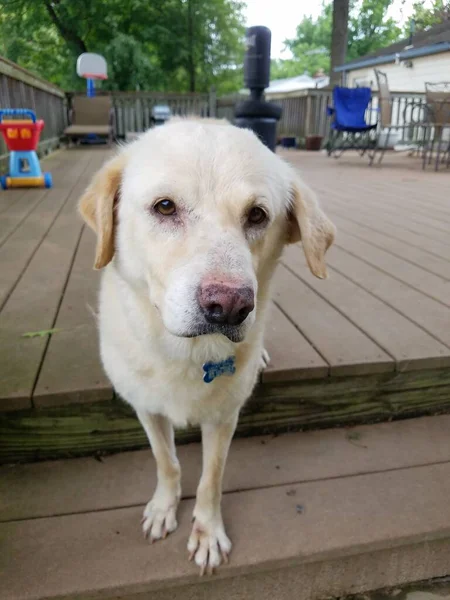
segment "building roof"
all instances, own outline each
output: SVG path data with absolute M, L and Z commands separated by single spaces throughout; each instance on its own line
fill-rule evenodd
M 410 59 L 421 56 L 425 56 L 442 52 L 450 51 L 450 19 L 425 30 L 416 32 L 413 36 L 411 44 L 409 37 L 400 41 L 380 49 L 375 52 L 348 62 L 340 66 L 335 68 L 335 71 L 349 71 L 364 67 L 393 62 L 399 59 L 402 60 Z
M 279 79 L 270 81 L 269 87 L 264 90 L 264 94 L 269 96 L 277 94 L 294 94 L 299 91 L 318 88 L 322 88 L 328 86 L 330 81 L 329 76 L 323 75 L 312 77 L 305 73 L 305 74 L 288 78 Z M 241 94 L 248 95 L 249 91 L 248 89 L 241 89 L 239 93 Z
M 306 74 L 301 75 L 289 78 L 275 80 L 271 81 L 269 86 L 265 91 L 265 95 L 293 92 L 308 89 L 319 88 L 327 86 L 329 83 L 329 77 L 325 75 L 320 77 L 312 77 Z

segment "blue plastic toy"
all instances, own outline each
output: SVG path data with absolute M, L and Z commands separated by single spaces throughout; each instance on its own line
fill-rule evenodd
M 5 109 L 0 111 L 0 130 L 10 151 L 9 174 L 0 178 L 0 184 L 3 189 L 18 187 L 52 187 L 52 178 L 50 173 L 42 173 L 39 160 L 36 151 L 39 142 L 40 134 L 44 126 L 44 120 L 37 120 L 34 111 L 27 109 Z M 29 117 L 22 119 L 18 119 L 14 117 Z M 5 120 L 5 117 L 13 117 Z

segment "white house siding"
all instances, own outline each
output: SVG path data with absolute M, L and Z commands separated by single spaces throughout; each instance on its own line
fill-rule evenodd
M 365 85 L 372 87 L 373 91 L 377 89 L 376 80 L 374 70 L 375 68 L 386 73 L 391 91 L 398 92 L 414 92 L 425 93 L 425 82 L 433 82 L 450 81 L 450 52 L 444 52 L 442 53 L 411 59 L 413 65 L 411 69 L 401 64 L 389 63 L 348 71 L 345 85 L 352 87 Z

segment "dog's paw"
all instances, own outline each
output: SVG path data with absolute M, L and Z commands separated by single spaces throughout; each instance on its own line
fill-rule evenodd
M 195 519 L 190 537 L 188 542 L 189 560 L 195 560 L 195 562 L 200 568 L 200 576 L 203 576 L 205 572 L 212 574 L 215 568 L 219 566 L 222 562 L 227 563 L 232 544 L 227 536 L 221 519 L 207 525 L 203 525 L 199 520 Z
M 157 540 L 166 538 L 168 534 L 174 531 L 177 527 L 176 513 L 178 504 L 178 500 L 176 497 L 163 501 L 157 497 L 155 493 L 154 498 L 148 503 L 144 511 L 142 521 L 142 525 L 144 537 L 152 543 Z
M 268 367 L 268 366 L 270 363 L 270 356 L 267 351 L 266 349 L 263 349 L 260 361 L 260 369 L 263 370 Z

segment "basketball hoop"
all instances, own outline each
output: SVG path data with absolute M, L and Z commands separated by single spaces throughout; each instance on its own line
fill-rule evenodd
M 77 75 L 87 80 L 87 96 L 91 97 L 95 96 L 95 89 L 94 80 L 105 80 L 108 78 L 107 73 L 107 64 L 105 58 L 101 55 L 93 53 L 82 53 L 77 60 Z

